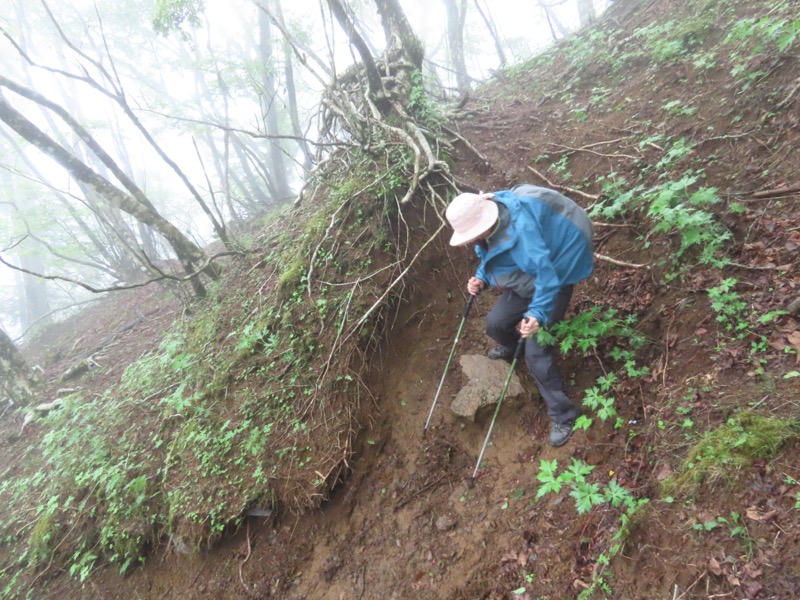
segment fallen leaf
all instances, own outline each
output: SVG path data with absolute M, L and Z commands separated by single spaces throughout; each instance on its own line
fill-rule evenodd
M 722 575 L 722 569 L 719 563 L 714 557 L 709 559 L 708 566 L 708 570 L 713 574 L 718 576 Z
M 727 574 L 726 578 L 729 584 L 736 587 L 740 587 L 741 585 L 740 579 L 731 574 Z
M 745 584 L 744 588 L 748 599 L 752 599 L 756 598 L 763 588 L 758 582 L 749 582 Z
M 657 474 L 656 477 L 658 481 L 663 481 L 670 477 L 673 473 L 673 470 L 669 463 L 664 463 L 663 465 Z
M 585 590 L 590 588 L 591 586 L 585 582 L 579 579 L 575 579 L 573 582 L 573 587 L 576 589 L 583 589 Z
M 776 516 L 778 511 L 774 510 L 763 513 L 758 510 L 754 507 L 749 507 L 746 511 L 746 516 L 751 520 L 759 522 L 764 522 L 768 521 Z
M 513 552 L 508 552 L 501 557 L 500 561 L 501 565 L 503 565 L 514 562 L 517 562 L 518 558 L 517 554 Z
M 752 563 L 746 563 L 743 568 L 743 572 L 746 577 L 750 579 L 756 579 L 763 575 L 763 570 L 759 569 Z
M 777 338 L 772 338 L 769 344 L 771 347 L 779 351 L 783 351 L 787 346 L 786 342 L 785 342 L 781 336 Z

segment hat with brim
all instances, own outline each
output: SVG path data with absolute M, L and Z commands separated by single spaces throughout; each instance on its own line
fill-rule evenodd
M 454 231 L 449 243 L 453 246 L 461 246 L 476 241 L 489 231 L 497 221 L 499 212 L 497 204 L 493 201 L 479 195 L 471 193 L 464 193 L 459 195 L 448 205 L 445 215 Z

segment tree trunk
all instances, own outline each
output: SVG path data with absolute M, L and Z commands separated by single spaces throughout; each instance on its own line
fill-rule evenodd
M 507 59 L 496 27 L 487 6 L 486 12 L 481 8 L 479 0 L 474 0 L 475 5 L 487 28 L 494 41 L 496 50 L 500 63 L 500 67 L 503 68 L 507 63 Z
M 70 238 L 82 249 L 85 255 L 97 263 L 98 267 L 116 277 L 120 281 L 129 282 L 128 275 L 140 273 L 138 266 L 138 256 L 127 248 L 111 242 L 104 242 L 101 238 L 107 231 L 107 224 L 99 219 L 100 231 L 93 230 L 64 195 L 48 184 L 48 179 L 40 169 L 38 165 L 24 152 L 18 142 L 19 138 L 12 135 L 10 131 L 2 130 L 0 133 L 16 151 L 17 156 L 22 160 L 30 171 L 42 182 L 53 190 L 54 197 L 65 207 L 79 230 L 83 233 L 93 246 L 91 250 L 86 248 L 87 244 L 77 236 L 74 226 L 69 227 L 62 225 L 65 233 Z M 91 198 L 87 197 L 87 202 L 91 202 Z M 82 186 L 85 192 L 86 186 Z
M 466 0 L 461 0 L 459 5 L 456 0 L 444 0 L 447 17 L 447 34 L 450 62 L 451 67 L 455 73 L 456 77 L 456 86 L 459 93 L 464 94 L 469 90 L 470 84 L 470 79 L 467 72 L 464 55 L 463 35 L 466 16 Z
M 234 135 L 231 140 L 234 151 L 245 178 L 251 199 L 245 206 L 262 205 L 258 212 L 262 212 L 269 206 L 274 203 L 268 193 L 270 184 L 269 180 L 263 177 L 261 173 L 255 173 L 251 167 L 251 159 L 246 150 L 246 144 L 239 135 Z
M 343 30 L 347 33 L 350 43 L 358 52 L 364 64 L 365 71 L 367 78 L 369 91 L 374 100 L 378 100 L 382 90 L 381 77 L 371 53 L 365 41 L 358 33 L 355 26 L 355 18 L 352 13 L 347 11 L 342 3 L 338 0 L 327 0 L 330 8 Z
M 372 56 L 365 41 L 357 32 L 355 16 L 350 11 L 346 11 L 343 4 L 338 0 L 328 0 L 329 6 L 342 27 L 347 33 L 351 43 L 361 55 L 368 84 L 370 98 L 375 108 L 385 117 L 392 111 L 392 103 L 389 95 L 399 98 L 402 104 L 406 101 L 411 91 L 412 85 L 410 74 L 412 70 L 421 70 L 424 53 L 424 47 L 412 30 L 404 13 L 397 0 L 374 0 L 381 19 L 386 45 L 383 55 L 385 64 L 380 67 L 385 70 L 385 76 L 393 78 L 393 86 L 385 90 L 376 62 Z
M 398 55 L 406 57 L 416 69 L 421 70 L 424 53 L 424 47 L 413 31 L 398 0 L 374 0 L 381 20 L 387 45 L 387 54 L 394 60 Z
M 29 367 L 19 351 L 2 328 L 0 328 L 0 401 L 4 401 L 19 405 L 27 405 L 32 399 L 36 388 L 39 382 L 33 371 Z
M 593 0 L 577 0 L 577 5 L 579 17 L 579 21 L 581 28 L 595 20 L 596 16 Z
M 24 329 L 41 320 L 50 312 L 47 283 L 40 279 L 22 272 L 22 288 L 24 299 L 23 307 L 20 312 Z M 26 198 L 26 191 L 15 184 L 16 180 L 12 178 L 9 181 L 10 189 L 9 198 L 13 198 L 12 204 L 2 211 L 10 213 L 7 217 L 10 224 L 10 232 L 16 238 L 23 239 L 26 235 L 30 237 L 30 229 L 24 215 L 20 212 L 17 202 L 23 201 L 27 203 L 35 214 L 45 209 L 38 197 Z M 42 258 L 38 247 L 26 245 L 25 247 L 20 246 L 16 250 L 17 263 L 23 268 L 36 272 L 41 272 L 42 266 Z
M 49 300 L 46 281 L 23 272 L 23 282 L 25 297 L 26 328 L 34 324 L 41 325 L 46 325 L 49 320 L 47 316 L 50 311 Z M 21 251 L 18 257 L 19 265 L 23 268 L 38 273 L 43 272 L 43 263 L 40 255 Z
M 173 225 L 165 219 L 149 204 L 142 204 L 96 173 L 71 153 L 56 142 L 17 111 L 0 96 L 0 119 L 30 143 L 62 165 L 72 177 L 90 187 L 106 201 L 157 231 L 167 240 L 188 272 L 193 271 L 195 265 L 203 260 L 203 252 Z M 200 280 L 196 277 L 192 279 L 193 287 L 198 296 L 204 295 L 205 291 Z
M 293 64 L 293 57 L 292 48 L 289 40 L 285 38 L 283 42 L 284 68 L 287 92 L 288 107 L 293 133 L 296 137 L 300 138 L 304 137 L 299 118 Z M 306 172 L 310 169 L 313 161 L 309 147 L 305 140 L 298 138 L 298 144 L 304 156 L 303 167 Z M 273 0 L 273 4 L 277 19 L 281 27 L 282 31 L 286 29 L 280 0 Z
M 277 91 L 275 81 L 275 62 L 273 54 L 273 44 L 271 23 L 264 11 L 259 11 L 259 47 L 263 71 L 263 84 L 262 109 L 265 120 L 267 136 L 279 136 Z M 268 140 L 268 156 L 273 178 L 280 200 L 287 200 L 292 197 L 287 178 L 287 171 L 282 150 L 278 138 Z
M 281 11 L 278 19 L 263 4 L 259 3 L 258 6 L 261 11 L 265 12 L 272 22 L 279 30 L 288 44 L 299 60 L 308 70 L 324 86 L 327 82 L 310 66 L 309 61 L 312 61 L 320 70 L 323 75 L 329 79 L 334 77 L 332 66 L 328 64 L 318 56 L 310 46 L 295 36 L 286 28 Z
M 553 11 L 551 10 L 552 6 L 544 3 L 542 0 L 539 0 L 539 5 L 545 13 L 554 43 L 558 40 L 559 36 L 563 37 L 569 34 L 567 29 L 560 22 Z

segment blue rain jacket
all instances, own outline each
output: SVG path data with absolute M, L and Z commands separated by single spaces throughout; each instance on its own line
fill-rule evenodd
M 593 270 L 592 230 L 590 222 L 584 210 L 571 200 L 556 191 L 526 184 L 517 186 L 511 190 L 494 192 L 493 199 L 498 205 L 500 214 L 498 228 L 486 242 L 486 247 L 476 244 L 476 252 L 481 261 L 475 276 L 487 284 L 502 289 L 510 289 L 524 298 L 532 298 L 525 316 L 536 318 L 541 325 L 546 325 L 559 291 L 564 286 L 577 283 L 589 277 Z

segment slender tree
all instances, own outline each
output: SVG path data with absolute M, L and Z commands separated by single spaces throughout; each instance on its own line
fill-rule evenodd
M 455 73 L 457 90 L 462 94 L 468 91 L 470 86 L 470 79 L 468 75 L 464 55 L 464 45 L 463 40 L 467 9 L 466 0 L 443 0 L 446 9 L 447 21 L 447 33 L 449 53 L 451 67 Z
M 283 61 L 287 93 L 287 107 L 291 121 L 293 134 L 298 138 L 298 145 L 304 157 L 303 164 L 304 171 L 310 169 L 312 161 L 312 156 L 308 144 L 305 140 L 303 131 L 300 125 L 294 69 L 292 47 L 289 39 L 284 38 L 283 45 Z M 276 15 L 281 31 L 286 31 L 286 26 L 280 0 L 273 0 L 272 5 Z
M 339 0 L 327 0 L 332 13 L 348 36 L 350 43 L 357 51 L 363 63 L 368 83 L 369 91 L 376 101 L 378 102 L 382 87 L 381 77 L 367 43 L 357 30 L 355 23 L 355 17 L 351 11 L 345 8 L 345 5 Z
M 265 122 L 267 135 L 271 138 L 268 145 L 268 158 L 271 169 L 271 175 L 280 199 L 287 200 L 292 196 L 288 182 L 287 171 L 282 148 L 278 139 L 280 135 L 278 120 L 278 108 L 275 72 L 275 62 L 273 54 L 273 34 L 270 20 L 264 11 L 259 11 L 259 48 L 262 67 L 262 80 L 263 88 L 261 100 L 263 117 Z
M 577 5 L 579 17 L 579 21 L 581 28 L 595 20 L 596 14 L 593 0 L 577 0 Z
M 0 401 L 8 402 L 19 405 L 27 405 L 33 397 L 38 383 L 38 379 L 21 354 L 4 330 L 0 327 Z
M 564 4 L 565 0 L 545 2 L 544 0 L 538 0 L 539 5 L 545 14 L 551 33 L 554 42 L 560 38 L 566 36 L 569 32 L 558 19 L 553 9 L 556 6 Z
M 480 4 L 480 0 L 474 0 L 475 6 L 486 26 L 494 42 L 501 68 L 507 64 L 507 60 L 500 37 L 488 7 L 484 11 Z
M 128 194 L 94 171 L 72 153 L 54 140 L 10 105 L 4 98 L 0 95 L 0 120 L 35 147 L 58 162 L 73 178 L 89 187 L 111 205 L 123 211 L 154 229 L 166 239 L 188 272 L 193 272 L 194 266 L 202 261 L 204 255 L 202 251 L 172 224 L 161 216 L 149 201 L 142 202 L 137 198 Z M 204 295 L 204 288 L 196 276 L 191 281 L 197 295 Z

